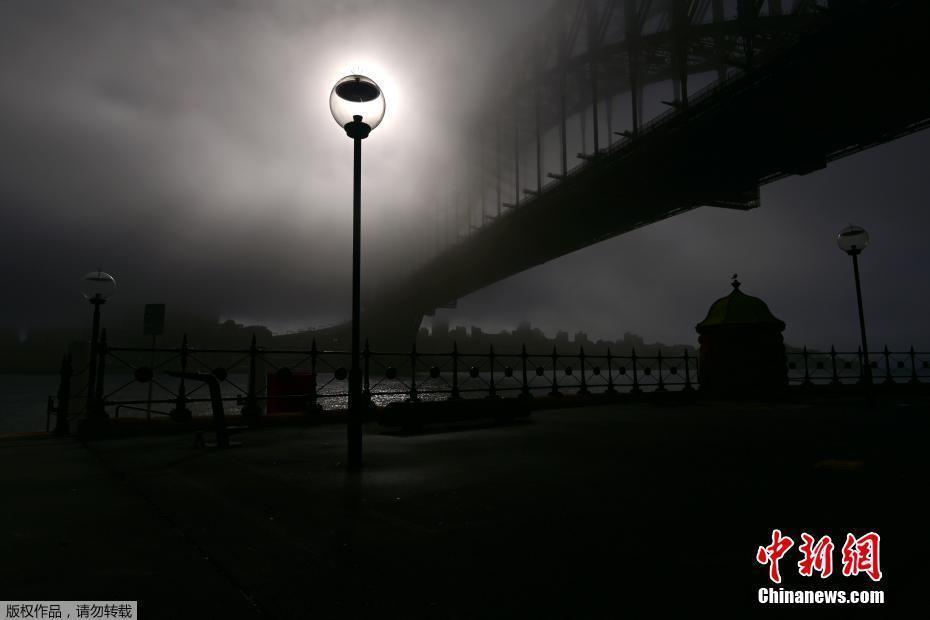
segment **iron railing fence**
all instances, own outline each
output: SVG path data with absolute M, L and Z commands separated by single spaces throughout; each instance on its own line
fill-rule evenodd
M 63 364 L 58 400 L 87 401 L 87 407 L 70 407 L 76 416 L 92 407 L 122 416 L 210 415 L 210 399 L 204 382 L 191 383 L 170 373 L 209 372 L 220 381 L 223 402 L 235 404 L 245 414 L 257 414 L 276 403 L 279 408 L 294 410 L 338 411 L 347 407 L 350 352 L 318 349 L 315 344 L 301 351 L 258 347 L 254 341 L 244 349 L 194 348 L 184 339 L 178 348 L 127 347 L 109 346 L 104 332 L 98 348 L 96 382 L 89 399 L 81 375 Z M 498 351 L 492 346 L 481 352 L 462 352 L 455 344 L 449 351 L 374 351 L 366 344 L 361 355 L 364 395 L 379 407 L 395 402 L 494 397 L 516 397 L 681 391 L 699 389 L 698 358 L 687 349 L 660 349 L 647 356 L 633 350 L 629 354 L 589 353 L 582 347 L 569 351 L 554 346 L 550 352 Z M 788 382 L 792 386 L 849 385 L 862 381 L 862 352 L 812 351 L 806 349 L 786 354 Z M 930 383 L 930 352 L 890 351 L 887 347 L 868 356 L 875 384 Z M 291 390 L 275 392 L 273 385 L 292 383 Z M 49 402 L 49 416 L 57 409 Z
M 847 385 L 862 382 L 864 363 L 861 349 L 854 352 L 837 352 L 833 347 L 827 352 L 804 350 L 787 354 L 789 384 L 806 386 L 817 385 Z M 880 352 L 869 352 L 869 365 L 874 383 L 888 385 L 909 383 L 914 384 L 930 382 L 930 352 L 918 352 L 912 346 L 906 351 L 891 351 L 886 345 Z

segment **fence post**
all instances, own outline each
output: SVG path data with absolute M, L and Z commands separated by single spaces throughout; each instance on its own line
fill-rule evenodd
M 808 352 L 805 345 L 802 349 L 802 356 L 804 368 L 804 377 L 802 383 L 802 387 L 808 387 L 812 386 L 812 381 L 809 373 Z
M 317 376 L 318 354 L 319 354 L 315 337 L 312 340 L 310 353 L 311 365 L 311 372 L 315 377 Z
M 453 342 L 453 349 L 451 354 L 452 360 L 452 390 L 450 396 L 450 400 L 456 400 L 460 398 L 458 383 L 458 365 L 459 355 L 457 346 L 457 342 Z
M 319 378 L 317 373 L 319 353 L 315 336 L 311 341 L 310 357 L 311 369 L 311 373 L 314 379 L 313 382 L 313 393 L 309 405 L 313 411 L 319 411 L 320 409 L 318 402 L 319 395 L 318 392 L 318 386 Z
M 191 412 L 187 408 L 186 387 L 183 375 L 187 371 L 188 345 L 188 340 L 186 332 L 183 336 L 180 352 L 180 372 L 182 374 L 179 378 L 179 384 L 175 408 L 170 415 L 173 420 L 178 421 L 188 421 L 192 416 Z
M 371 402 L 370 373 L 371 350 L 368 337 L 366 338 L 363 351 L 363 392 L 362 394 L 366 409 L 370 406 Z
M 419 400 L 418 395 L 416 381 L 417 352 L 415 342 L 411 350 L 411 371 L 410 376 L 411 376 L 410 401 L 415 402 Z
M 607 393 L 612 395 L 617 393 L 614 384 L 612 369 L 612 362 L 613 358 L 610 347 L 608 347 L 606 356 L 607 366 L 608 382 Z
M 657 353 L 657 367 L 658 379 L 657 392 L 665 392 L 666 390 L 662 374 L 662 353 L 660 348 Z
M 690 376 L 690 359 L 689 354 L 687 349 L 684 349 L 683 361 L 685 372 L 685 383 L 683 391 L 688 392 L 694 391 Z
M 552 382 L 550 396 L 556 397 L 561 396 L 559 389 L 557 375 L 558 377 L 558 371 L 557 364 L 559 356 L 557 352 L 557 347 L 554 345 L 552 355 Z
M 69 425 L 68 420 L 70 400 L 70 390 L 72 374 L 72 363 L 70 354 L 65 354 L 62 359 L 62 363 L 60 369 L 60 379 L 57 394 L 58 403 L 56 410 L 56 418 L 55 435 L 67 435 L 69 432 Z
M 859 376 L 856 384 L 862 385 L 865 381 L 864 377 L 866 372 L 864 364 L 868 362 L 864 358 L 861 346 L 857 347 L 857 357 L 859 364 Z
M 257 363 L 258 351 L 255 333 L 253 333 L 251 340 L 249 351 L 250 362 L 249 371 L 246 401 L 246 406 L 240 411 L 246 417 L 255 417 L 261 414 L 257 405 Z
M 151 337 L 151 346 L 149 358 L 150 363 L 149 367 L 152 373 L 152 378 L 147 383 L 146 412 L 146 419 L 147 423 L 151 423 L 152 407 L 152 400 L 154 384 L 154 375 L 155 369 L 157 336 L 153 335 Z
M 638 395 L 642 393 L 642 391 L 639 386 L 637 364 L 637 356 L 635 352 L 635 347 L 631 349 L 631 361 L 633 380 L 633 384 L 631 394 Z
M 837 368 L 836 354 L 835 347 L 831 345 L 831 349 L 830 353 L 831 357 L 832 374 L 831 385 L 840 385 L 841 383 L 839 379 Z
M 909 383 L 914 384 L 918 384 L 920 383 L 916 367 L 916 356 L 915 351 L 912 345 L 909 352 L 911 363 L 911 367 L 912 371 L 911 376 Z
M 496 398 L 497 394 L 496 389 L 494 378 L 495 356 L 494 352 L 493 343 L 489 349 L 489 364 L 490 368 L 489 381 L 489 391 L 488 398 Z
M 894 380 L 892 376 L 890 362 L 890 353 L 886 344 L 883 351 L 885 360 L 886 372 L 886 377 L 884 383 L 887 385 L 894 384 Z
M 528 357 L 525 344 L 523 344 L 521 350 L 522 376 L 522 385 L 521 396 L 524 398 L 530 398 L 531 394 L 529 389 L 527 369 Z
M 582 396 L 586 396 L 590 394 L 587 388 L 585 362 L 585 355 L 583 346 L 580 347 L 579 356 L 581 379 L 580 378 L 581 383 L 580 388 L 578 394 Z
M 104 397 L 104 379 L 106 364 L 106 358 L 108 353 L 107 336 L 107 330 L 104 328 L 101 332 L 100 340 L 98 348 L 98 365 L 96 378 L 95 395 L 94 399 L 95 405 L 95 415 L 99 415 L 101 419 L 106 417 Z

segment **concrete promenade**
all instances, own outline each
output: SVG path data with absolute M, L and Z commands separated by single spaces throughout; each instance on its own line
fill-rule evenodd
M 194 449 L 190 434 L 83 442 L 73 439 L 26 437 L 0 439 L 2 558 L 0 600 L 140 600 L 140 618 L 613 618 L 729 610 L 745 615 L 772 615 L 756 601 L 758 588 L 771 585 L 755 554 L 777 527 L 797 541 L 781 564 L 785 588 L 856 590 L 882 588 L 888 600 L 882 609 L 857 609 L 875 618 L 928 608 L 922 597 L 930 574 L 925 507 L 930 398 L 886 395 L 871 414 L 854 399 L 804 400 L 778 404 L 667 404 L 648 402 L 541 411 L 518 423 L 429 429 L 419 435 L 389 434 L 372 423 L 366 427 L 364 472 L 353 476 L 344 472 L 345 430 L 339 426 L 265 428 L 237 436 L 244 445 L 225 451 Z M 840 575 L 841 547 L 847 533 L 880 532 L 882 582 Z M 834 537 L 836 574 L 827 579 L 798 577 L 800 532 Z M 847 617 L 850 607 L 831 610 Z

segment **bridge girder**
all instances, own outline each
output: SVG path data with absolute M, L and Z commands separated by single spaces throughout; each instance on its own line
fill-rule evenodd
M 688 105 L 670 108 L 665 114 L 639 126 L 638 131 L 573 167 L 565 166 L 559 178 L 449 248 L 405 280 L 379 293 L 368 306 L 363 321 L 367 332 L 409 343 L 425 314 L 503 278 L 624 232 L 705 205 L 745 209 L 758 207 L 758 186 L 789 175 L 809 173 L 840 157 L 930 126 L 930 71 L 926 63 L 913 61 L 924 57 L 925 24 L 930 22 L 930 4 L 921 0 L 865 0 L 861 9 L 836 13 L 812 9 L 812 2 L 795 2 L 791 14 L 757 15 L 757 24 L 797 18 L 816 31 L 790 45 L 752 56 L 753 67 L 691 96 Z M 519 161 L 520 135 L 498 122 L 496 135 L 501 145 L 513 143 Z M 640 47 L 631 40 L 617 57 L 636 55 Z M 513 165 L 498 154 L 489 168 L 500 176 L 501 164 Z M 724 36 L 721 24 L 706 37 Z M 799 17 L 801 10 L 829 16 Z M 634 69 L 628 83 L 635 91 L 637 75 Z M 770 11 L 782 11 L 781 3 L 771 3 Z M 572 105 L 581 105 L 585 95 L 578 95 Z M 548 108 L 571 105 L 564 99 Z M 709 7 L 718 14 L 719 4 L 716 0 Z M 668 62 L 663 75 L 671 75 Z M 850 92 L 855 83 L 864 86 Z

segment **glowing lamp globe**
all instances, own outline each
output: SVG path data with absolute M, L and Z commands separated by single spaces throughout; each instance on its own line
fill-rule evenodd
M 91 302 L 103 303 L 116 292 L 116 287 L 115 279 L 109 274 L 98 270 L 85 275 L 82 280 L 82 293 L 85 299 Z
M 866 230 L 858 226 L 850 225 L 842 230 L 837 237 L 837 243 L 841 250 L 850 255 L 861 253 L 869 244 L 870 238 Z
M 385 113 L 385 100 L 381 89 L 374 81 L 367 77 L 359 75 L 349 75 L 338 81 L 331 92 L 330 101 L 330 108 L 334 118 L 338 124 L 349 132 L 349 125 L 354 123 L 357 116 L 361 117 L 360 122 L 368 126 L 368 131 L 375 129 L 381 122 Z

